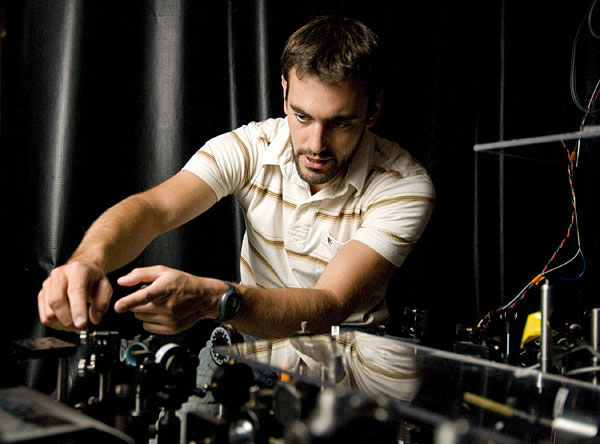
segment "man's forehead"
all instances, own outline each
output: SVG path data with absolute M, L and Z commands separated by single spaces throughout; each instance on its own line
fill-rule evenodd
M 348 119 L 360 117 L 368 101 L 363 89 L 357 82 L 349 81 L 333 84 L 322 82 L 318 77 L 306 75 L 300 78 L 291 72 L 287 86 L 288 90 L 287 98 L 290 106 L 293 110 L 304 114 L 325 113 L 328 118 L 344 118 Z
M 364 80 L 356 79 L 346 79 L 334 82 L 325 80 L 315 73 L 307 72 L 300 72 L 294 67 L 288 72 L 287 80 L 290 85 L 298 82 L 309 83 L 314 82 L 321 85 L 336 88 L 341 88 L 347 85 L 356 91 L 361 92 L 366 95 L 366 86 Z

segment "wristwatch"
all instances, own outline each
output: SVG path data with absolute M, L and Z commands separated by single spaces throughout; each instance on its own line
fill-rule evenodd
M 218 322 L 222 323 L 226 322 L 235 316 L 238 312 L 240 308 L 241 304 L 241 296 L 238 291 L 236 287 L 229 282 L 223 281 L 228 287 L 222 295 L 219 302 L 219 316 L 217 319 Z

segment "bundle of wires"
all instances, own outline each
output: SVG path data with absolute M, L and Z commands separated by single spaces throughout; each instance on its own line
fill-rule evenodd
M 530 289 L 541 282 L 550 274 L 555 272 L 571 263 L 580 256 L 582 264 L 582 269 L 578 276 L 569 278 L 553 275 L 555 279 L 573 281 L 582 277 L 586 269 L 586 264 L 581 245 L 578 220 L 576 197 L 574 183 L 574 169 L 578 164 L 581 143 L 581 139 L 577 139 L 575 147 L 570 151 L 563 140 L 561 143 L 566 153 L 568 161 L 567 165 L 569 185 L 570 186 L 572 211 L 571 218 L 566 234 L 540 273 L 531 280 L 512 300 L 493 311 L 488 312 L 478 323 L 478 327 L 481 327 L 489 321 L 494 313 L 499 313 L 509 308 L 514 308 L 525 296 Z M 593 29 L 591 17 L 598 0 L 594 0 L 578 29 L 574 40 L 571 61 L 571 96 L 576 106 L 585 112 L 578 131 L 583 131 L 588 116 L 598 111 L 592 107 L 596 103 L 600 90 L 600 79 L 596 84 L 586 107 L 582 107 L 576 92 L 575 60 L 577 43 L 584 23 L 587 23 L 590 34 L 595 38 L 600 39 L 600 35 L 596 34 Z M 574 227 L 577 238 L 577 251 L 571 258 L 556 266 L 549 268 L 571 235 Z

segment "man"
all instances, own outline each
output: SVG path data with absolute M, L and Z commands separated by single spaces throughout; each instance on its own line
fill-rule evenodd
M 225 320 L 241 332 L 263 338 L 287 337 L 297 331 L 304 320 L 312 333 L 327 332 L 333 324 L 366 328 L 385 323 L 388 316 L 384 298 L 385 287 L 425 228 L 434 200 L 434 188 L 423 167 L 397 145 L 369 132 L 381 111 L 382 89 L 376 36 L 359 21 L 322 16 L 308 23 L 289 38 L 281 59 L 285 118 L 253 123 L 209 141 L 176 175 L 154 188 L 128 198 L 106 211 L 93 223 L 69 261 L 51 272 L 38 295 L 39 315 L 43 324 L 53 328 L 74 331 L 87 327 L 88 320 L 97 325 L 109 306 L 112 289 L 106 274 L 131 262 L 154 238 L 201 215 L 226 194 L 234 194 L 244 210 L 246 227 L 241 256 L 241 283 L 233 286 L 218 279 L 196 276 L 160 265 L 135 269 L 117 280 L 118 285 L 139 288 L 114 303 L 116 312 L 132 311 L 148 332 L 173 335 L 190 327 L 203 318 Z M 225 297 L 237 292 L 241 297 L 239 306 L 227 308 Z

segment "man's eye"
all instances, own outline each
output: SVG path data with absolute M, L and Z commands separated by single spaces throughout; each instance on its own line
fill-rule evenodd
M 308 118 L 304 115 L 300 114 L 296 114 L 296 117 L 298 121 L 304 123 L 308 121 Z
M 351 122 L 343 120 L 334 120 L 329 123 L 329 124 L 332 129 L 344 129 L 348 128 L 352 125 Z
M 336 127 L 341 128 L 345 128 L 350 126 L 350 123 L 346 121 L 336 121 L 335 124 Z

